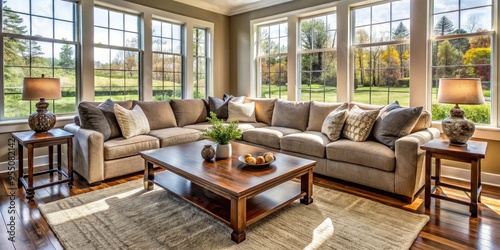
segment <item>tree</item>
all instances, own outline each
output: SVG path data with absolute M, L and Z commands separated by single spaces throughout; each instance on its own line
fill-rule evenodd
M 468 50 L 465 54 L 463 58 L 464 64 L 472 66 L 467 69 L 468 76 L 481 78 L 482 81 L 490 81 L 490 77 L 491 73 L 490 70 L 491 66 L 490 62 L 491 58 L 491 48 L 472 48 Z
M 399 78 L 400 78 L 399 74 L 393 69 L 399 66 L 399 60 L 400 56 L 398 52 L 394 47 L 395 46 L 388 46 L 386 50 L 381 54 L 381 60 L 385 69 L 381 71 L 382 76 L 386 81 L 386 85 L 389 86 L 394 86 Z
M 396 51 L 397 49 L 400 68 L 400 78 L 404 78 L 405 77 L 403 67 L 404 62 L 403 62 L 405 55 L 409 55 L 408 49 L 408 45 L 404 44 L 400 44 L 395 46 Z M 404 40 L 408 39 L 410 35 L 409 31 L 405 25 L 401 22 L 399 24 L 393 32 L 394 41 L 395 40 Z
M 473 33 L 476 29 L 480 21 L 478 16 L 476 13 L 475 15 L 471 15 L 468 19 L 466 26 L 468 30 L 469 33 Z
M 470 48 L 490 48 L 491 46 L 491 37 L 489 36 L 476 36 L 478 37 L 473 37 L 469 39 L 469 42 Z M 485 31 L 487 30 L 480 29 L 476 30 L 479 32 Z
M 69 45 L 70 44 L 67 44 L 63 45 L 59 54 L 59 58 L 58 65 L 63 68 L 70 68 L 74 67 L 74 53 L 73 46 Z
M 364 49 L 360 48 L 362 49 L 356 49 L 355 54 L 355 61 L 357 65 L 357 68 L 360 69 L 360 78 L 357 84 L 356 82 L 354 88 L 357 89 L 359 83 L 362 85 L 366 84 L 365 83 L 365 62 L 369 56 L 370 53 Z M 356 33 L 355 40 L 356 38 L 356 44 L 361 44 L 369 42 L 369 36 L 366 31 L 362 30 L 357 30 Z
M 440 66 L 444 66 L 438 69 L 438 74 L 442 77 L 449 77 L 453 76 L 454 70 L 449 66 L 452 66 L 456 64 L 458 60 L 459 55 L 459 51 L 455 48 L 452 45 L 447 39 L 439 44 L 438 48 L 437 57 L 438 55 L 437 65 Z
M 448 33 L 450 33 L 454 31 L 455 29 L 453 24 L 452 21 L 445 16 L 442 16 L 438 21 L 435 26 L 434 29 L 434 34 L 442 36 Z
M 6 65 L 18 65 L 22 63 L 24 54 L 29 46 L 26 41 L 9 37 L 4 38 L 4 60 Z M 3 2 L 2 29 L 4 33 L 21 34 L 26 34 L 27 32 L 26 26 L 22 24 L 23 20 L 19 15 L 11 11 L 11 10 L 6 4 L 6 0 L 2 0 L 2 4 Z M 10 73 L 6 68 L 6 74 Z

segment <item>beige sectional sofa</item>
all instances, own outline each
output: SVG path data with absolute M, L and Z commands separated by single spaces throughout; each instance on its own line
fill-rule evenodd
M 409 203 L 424 185 L 424 171 L 423 166 L 424 152 L 420 149 L 420 145 L 439 136 L 439 130 L 430 127 L 431 118 L 429 113 L 424 111 L 409 135 L 404 136 L 396 140 L 393 149 L 377 141 L 371 135 L 366 141 L 358 142 L 343 138 L 333 141 L 321 132 L 321 126 L 327 115 L 342 103 L 298 102 L 286 102 L 287 106 L 276 115 L 275 99 L 258 99 L 246 98 L 245 102 L 254 102 L 256 123 L 239 123 L 243 133 L 242 142 L 257 145 L 281 151 L 285 153 L 315 160 L 317 164 L 314 169 L 315 173 L 397 194 Z M 138 153 L 145 150 L 194 141 L 202 139 L 201 130 L 210 126 L 205 120 L 209 111 L 207 100 L 173 100 L 169 102 L 151 102 L 129 101 L 118 103 L 129 110 L 136 105 L 140 105 L 148 120 L 151 130 L 148 135 L 140 135 L 127 139 L 120 137 L 105 140 L 102 133 L 81 127 L 76 123 L 66 125 L 64 129 L 75 135 L 73 144 L 74 156 L 74 170 L 92 184 L 97 184 L 104 180 L 144 170 L 144 162 Z M 351 107 L 355 105 L 364 110 L 379 110 L 381 106 L 351 103 Z

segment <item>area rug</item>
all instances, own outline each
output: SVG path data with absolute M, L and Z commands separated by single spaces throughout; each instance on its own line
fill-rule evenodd
M 239 249 L 406 249 L 410 248 L 417 235 L 429 220 L 428 216 L 409 212 L 345 193 L 325 188 L 314 186 L 314 202 L 309 205 L 301 204 L 297 201 L 253 224 L 247 227 L 247 239 L 238 245 L 230 239 L 231 228 L 222 223 L 156 185 L 153 191 L 144 191 L 141 180 L 134 181 L 53 202 L 40 206 L 40 210 L 62 244 L 67 249 Z

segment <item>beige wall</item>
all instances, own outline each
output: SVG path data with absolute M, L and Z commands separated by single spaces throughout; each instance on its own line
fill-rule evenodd
M 229 17 L 219 14 L 194 7 L 170 0 L 126 0 L 126 1 L 173 13 L 194 18 L 203 20 L 214 23 L 214 35 L 213 68 L 213 80 L 214 96 L 221 97 L 225 93 L 229 93 L 229 73 L 228 69 L 230 64 L 229 50 L 226 48 L 229 48 Z

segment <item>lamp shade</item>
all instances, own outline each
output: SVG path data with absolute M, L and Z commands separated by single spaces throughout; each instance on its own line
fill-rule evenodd
M 481 85 L 481 82 L 479 78 L 444 78 L 439 80 L 439 85 L 437 103 L 460 104 L 484 104 L 484 98 Z
M 24 78 L 22 96 L 22 100 L 38 100 L 41 98 L 48 99 L 46 100 L 61 99 L 60 78 L 43 78 L 45 77 L 37 78 L 33 78 Z

